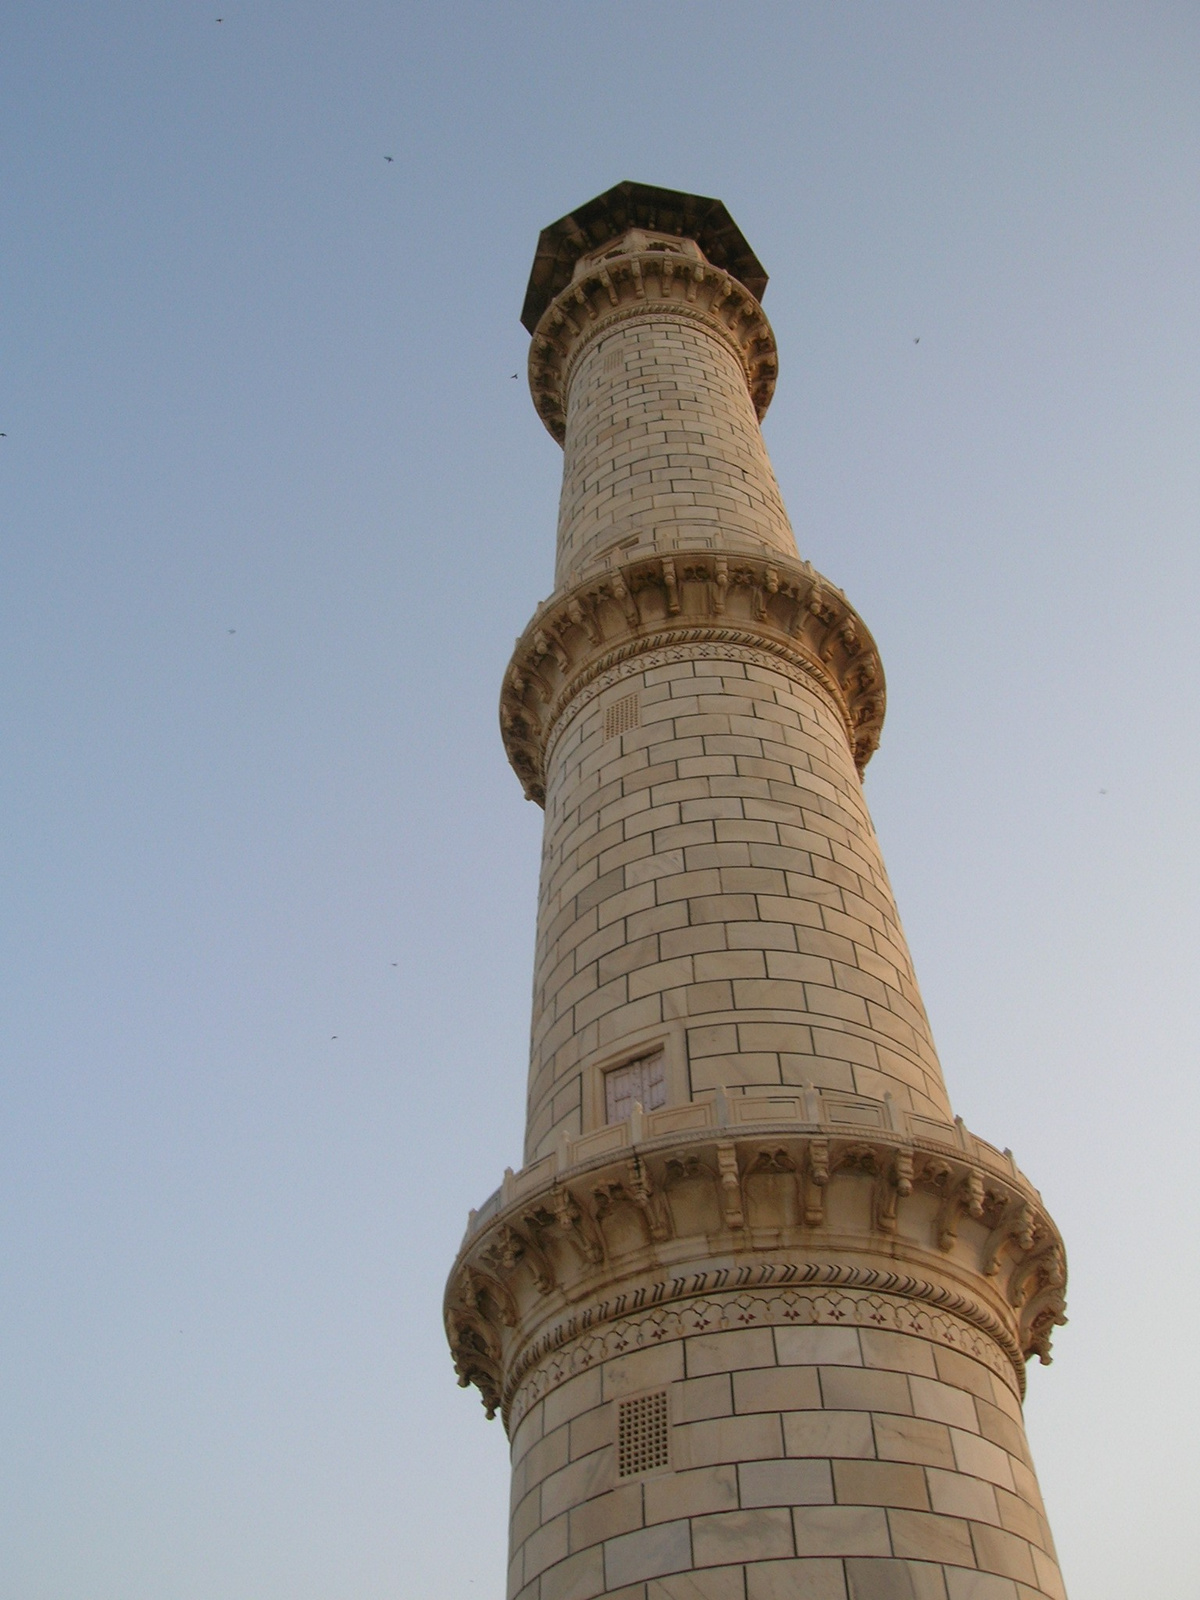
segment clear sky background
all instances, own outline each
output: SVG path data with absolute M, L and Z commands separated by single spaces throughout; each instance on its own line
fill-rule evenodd
M 1187 0 L 468 3 L 9 3 L 0 15 L 3 307 L 0 427 L 3 961 L 0 1104 L 0 1600 L 460 1600 L 503 1595 L 508 1460 L 502 1431 L 455 1384 L 440 1325 L 440 1292 L 468 1213 L 519 1160 L 540 823 L 504 762 L 495 703 L 511 643 L 550 586 L 560 455 L 529 403 L 519 310 L 539 228 L 624 177 L 722 197 L 767 267 L 782 376 L 765 432 L 803 552 L 846 591 L 876 634 L 889 678 L 889 720 L 866 782 L 957 1110 L 1037 1182 L 1069 1242 L 1072 1314 L 1050 1368 L 1031 1371 L 1028 1427 L 1074 1600 L 1193 1600 L 1200 1589 L 1197 1501 L 1197 616 L 1200 569 L 1200 10 Z

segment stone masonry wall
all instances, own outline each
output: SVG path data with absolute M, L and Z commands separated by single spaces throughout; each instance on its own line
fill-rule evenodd
M 758 1327 L 683 1338 L 619 1356 L 573 1377 L 532 1406 L 513 1435 L 512 1550 L 508 1592 L 512 1600 L 888 1600 L 1063 1600 L 1064 1594 L 1024 1433 L 1019 1402 L 1010 1385 L 974 1359 L 918 1337 L 851 1327 Z M 670 1468 L 620 1479 L 615 1458 L 616 1408 L 622 1398 L 665 1388 L 671 1409 Z
M 623 555 L 661 549 L 777 550 L 794 558 L 795 543 L 737 355 L 716 330 L 660 309 L 657 315 L 618 323 L 587 346 L 571 378 L 558 537 L 557 587 L 565 587 L 582 575 L 602 552 L 619 549 Z
M 698 645 L 638 658 L 618 682 L 569 709 L 550 752 L 535 977 L 526 1160 L 548 1153 L 561 1127 L 572 1137 L 589 1131 L 589 1081 L 620 1052 L 664 1038 L 680 1063 L 671 1090 L 677 1099 L 803 1083 L 883 1098 L 949 1123 L 951 1113 L 909 955 L 844 728 L 824 690 L 750 650 Z M 639 725 L 606 739 L 606 714 L 622 702 Z

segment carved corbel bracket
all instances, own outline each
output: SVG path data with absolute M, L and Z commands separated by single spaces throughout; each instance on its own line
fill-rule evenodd
M 1032 1298 L 1022 1312 L 1020 1320 L 1020 1334 L 1022 1353 L 1027 1357 L 1036 1354 L 1042 1366 L 1052 1364 L 1051 1341 L 1053 1328 L 1066 1325 L 1068 1320 L 1065 1314 L 1065 1297 L 1061 1288 L 1047 1287 Z
M 549 1210 L 555 1226 L 569 1240 L 583 1262 L 588 1265 L 596 1265 L 604 1261 L 605 1251 L 603 1237 L 590 1211 L 578 1201 L 572 1191 L 565 1185 L 556 1185 L 549 1194 Z
M 640 1157 L 635 1154 L 629 1164 L 627 1184 L 627 1190 L 634 1203 L 643 1213 L 650 1238 L 658 1243 L 671 1238 L 672 1228 L 669 1210 L 662 1196 L 654 1187 L 645 1166 Z
M 573 597 L 568 603 L 568 615 L 572 623 L 585 631 L 591 644 L 599 644 L 602 637 L 592 607 L 587 607 L 577 598 Z
M 677 615 L 681 609 L 675 563 L 672 558 L 664 558 L 661 563 L 660 568 L 667 599 L 667 613 L 671 616 Z
M 811 1228 L 820 1227 L 824 1219 L 825 1190 L 830 1178 L 830 1153 L 828 1140 L 823 1138 L 813 1138 L 807 1147 L 804 1176 L 803 1212 L 805 1225 Z
M 469 1265 L 464 1269 L 461 1282 L 461 1303 L 471 1311 L 479 1313 L 487 1319 L 491 1314 L 490 1302 L 503 1325 L 509 1327 L 517 1326 L 518 1316 L 515 1301 L 506 1286 L 497 1278 L 483 1272 L 477 1267 Z
M 989 1276 L 993 1276 L 998 1272 L 1002 1255 L 1011 1243 L 1015 1242 L 1022 1251 L 1029 1251 L 1034 1245 L 1035 1216 L 1032 1208 L 1026 1200 L 1018 1198 L 1010 1201 L 1005 1205 L 998 1222 L 989 1235 L 983 1253 L 982 1270 Z
M 895 1151 L 890 1162 L 885 1159 L 881 1162 L 874 1195 L 876 1226 L 884 1233 L 896 1233 L 898 1224 L 897 1219 L 899 1201 L 912 1193 L 914 1167 L 912 1150 L 902 1147 Z
M 721 1141 L 716 1146 L 722 1210 L 726 1225 L 732 1229 L 742 1229 L 744 1225 L 744 1209 L 739 1166 L 736 1147 L 732 1141 Z
M 617 571 L 608 587 L 614 600 L 618 603 L 627 625 L 632 629 L 639 628 L 641 620 L 636 601 L 622 574 Z
M 945 1192 L 936 1220 L 937 1242 L 940 1250 L 948 1253 L 953 1247 L 958 1235 L 958 1219 L 964 1212 L 977 1220 L 983 1217 L 985 1193 L 981 1174 L 973 1168 L 966 1172 L 956 1183 L 950 1180 L 948 1167 Z
M 511 1275 L 522 1262 L 529 1268 L 539 1294 L 547 1294 L 553 1289 L 555 1281 L 553 1269 L 546 1255 L 530 1235 L 521 1233 L 507 1223 L 499 1229 L 496 1237 L 484 1257 L 506 1275 Z
M 1008 1298 L 1019 1314 L 1018 1324 L 1021 1347 L 1026 1357 L 1036 1354 L 1043 1365 L 1051 1364 L 1050 1343 L 1053 1328 L 1066 1324 L 1065 1308 L 1066 1266 L 1065 1252 L 1060 1241 L 1054 1238 L 1047 1242 L 1039 1239 L 1032 1253 L 1021 1257 L 1013 1268 L 1008 1285 Z
M 1043 1365 L 1051 1364 L 1050 1341 L 1053 1328 L 1066 1324 L 1065 1306 L 1066 1266 L 1065 1252 L 1059 1240 L 1053 1239 L 1047 1243 L 1039 1242 L 1031 1254 L 1019 1258 L 1010 1276 L 1007 1296 L 1019 1315 L 1019 1336 L 1023 1353 L 1028 1356 L 1035 1353 Z
M 715 615 L 722 616 L 725 611 L 726 596 L 729 588 L 729 572 L 728 561 L 725 556 L 717 556 L 714 560 L 712 605 Z
M 447 1319 L 447 1333 L 458 1383 L 463 1389 L 473 1384 L 478 1388 L 489 1421 L 493 1418 L 501 1402 L 503 1375 L 502 1351 L 482 1318 L 452 1312 Z

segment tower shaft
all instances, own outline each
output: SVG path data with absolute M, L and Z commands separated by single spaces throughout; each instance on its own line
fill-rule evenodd
M 758 424 L 774 389 L 776 346 L 759 301 L 766 277 L 719 202 L 624 184 L 543 233 L 526 306 L 534 403 L 565 450 L 555 589 L 518 642 L 501 699 L 504 740 L 527 794 L 545 805 L 525 1163 L 472 1219 L 447 1294 L 447 1324 L 459 1371 L 506 1420 L 514 1461 L 510 1595 L 519 1600 L 773 1600 L 1026 1600 L 1063 1593 L 1021 1423 L 1024 1365 L 1062 1318 L 1065 1263 L 1058 1233 L 1012 1158 L 973 1136 L 953 1116 L 860 780 L 883 720 L 884 678 L 873 640 L 843 595 L 799 557 Z

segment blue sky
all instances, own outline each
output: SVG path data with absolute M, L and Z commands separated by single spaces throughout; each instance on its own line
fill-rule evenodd
M 1063 1227 L 1072 1260 L 1071 1316 L 1051 1370 L 1031 1373 L 1029 1427 L 1069 1588 L 1091 1600 L 1191 1600 L 1200 1582 L 1190 1511 L 1197 1490 L 1193 1137 L 1197 1111 L 1197 704 L 1200 13 L 1187 4 L 681 3 L 635 4 L 67 4 L 46 0 L 0 16 L 3 307 L 0 373 L 0 856 L 4 877 L 0 1124 L 0 1600 L 451 1600 L 502 1593 L 508 1468 L 502 1433 L 454 1383 L 440 1328 L 440 1290 L 467 1214 L 519 1158 L 540 821 L 504 763 L 494 709 L 508 649 L 550 584 L 560 455 L 528 402 L 519 309 L 539 228 L 623 177 L 721 196 L 767 267 L 782 373 L 765 432 L 803 553 L 846 591 L 876 634 L 889 678 L 889 720 L 866 782 L 956 1107 L 978 1133 L 1014 1150 Z

